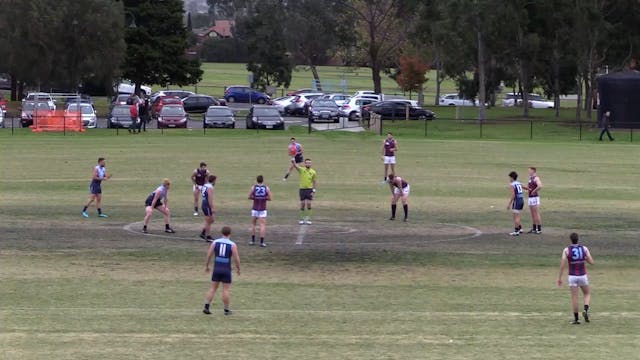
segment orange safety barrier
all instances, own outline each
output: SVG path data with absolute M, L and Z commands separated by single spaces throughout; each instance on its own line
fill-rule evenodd
M 33 125 L 31 126 L 32 132 L 55 131 L 71 131 L 84 132 L 85 130 L 82 124 L 81 114 L 78 112 L 70 112 L 58 110 L 50 110 L 48 111 L 39 111 L 33 113 Z

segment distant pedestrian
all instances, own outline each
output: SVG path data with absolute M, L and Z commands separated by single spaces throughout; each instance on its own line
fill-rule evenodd
M 140 125 L 138 128 L 138 134 L 141 130 L 145 132 L 146 132 L 146 127 L 150 119 L 150 108 L 149 99 L 145 97 L 144 99 L 141 99 L 140 104 L 138 108 L 138 110 L 140 121 Z
M 567 281 L 570 289 L 573 314 L 575 319 L 569 324 L 577 325 L 581 323 L 579 322 L 578 287 L 583 292 L 583 317 L 586 323 L 590 322 L 589 316 L 590 292 L 586 268 L 586 263 L 593 264 L 594 262 L 589 249 L 585 246 L 579 244 L 579 237 L 577 233 L 572 233 L 570 236 L 571 244 L 563 250 L 562 254 L 557 282 L 558 287 L 562 286 L 562 278 L 565 267 L 568 267 L 568 277 Z
M 98 158 L 98 163 L 93 169 L 91 182 L 89 188 L 89 197 L 87 202 L 83 208 L 81 215 L 86 218 L 90 217 L 87 212 L 88 207 L 92 204 L 95 199 L 96 203 L 97 211 L 99 217 L 107 217 L 107 215 L 103 213 L 101 207 L 102 195 L 101 182 L 111 178 L 111 175 L 106 173 L 105 162 L 105 158 L 102 157 Z
M 137 116 L 139 115 L 138 110 L 138 105 L 137 103 L 133 103 L 129 105 L 129 109 L 131 121 L 131 124 L 128 130 L 130 134 L 131 133 L 136 133 L 136 129 L 138 128 L 139 117 Z
M 599 141 L 602 141 L 603 139 L 604 134 L 606 134 L 611 142 L 615 140 L 612 136 L 609 130 L 610 124 L 610 120 L 611 112 L 607 111 L 603 114 L 601 122 L 602 129 L 599 136 Z
M 224 226 L 221 231 L 222 237 L 213 241 L 208 250 L 205 267 L 205 272 L 209 273 L 210 269 L 210 264 L 213 258 L 213 270 L 211 273 L 211 285 L 205 296 L 205 301 L 203 313 L 208 315 L 211 314 L 210 309 L 210 305 L 221 282 L 223 289 L 222 297 L 224 308 L 224 315 L 231 315 L 230 304 L 230 289 L 232 281 L 232 262 L 236 269 L 237 275 L 240 275 L 240 260 L 236 244 L 230 239 L 231 231 L 230 227 Z

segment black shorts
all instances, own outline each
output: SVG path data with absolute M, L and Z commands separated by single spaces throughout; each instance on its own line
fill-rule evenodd
M 89 187 L 90 193 L 90 194 L 97 195 L 102 193 L 101 186 L 101 184 L 100 183 L 92 182 Z
M 208 202 L 202 202 L 202 207 L 201 205 L 202 211 L 204 216 L 211 216 L 213 215 L 213 211 L 212 210 L 209 206 Z
M 309 200 L 309 201 L 313 200 L 313 193 L 314 195 L 313 189 L 300 189 L 299 192 L 300 201 Z
M 216 282 L 220 282 L 230 284 L 232 281 L 232 276 L 231 271 L 218 272 L 214 271 L 212 273 L 211 281 Z
M 153 201 L 154 195 L 149 195 L 145 201 L 145 206 L 151 206 Z M 159 207 L 163 205 L 161 200 L 158 200 L 155 205 L 155 208 Z
M 298 154 L 296 154 L 295 157 L 295 161 L 296 163 L 300 163 L 304 162 L 304 158 L 302 153 Z

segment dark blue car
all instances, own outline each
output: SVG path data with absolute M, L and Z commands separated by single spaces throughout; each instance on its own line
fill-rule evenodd
M 228 103 L 239 102 L 248 102 L 262 104 L 268 103 L 270 101 L 270 97 L 266 94 L 262 92 L 258 91 L 246 86 L 230 86 L 225 89 L 224 98 Z

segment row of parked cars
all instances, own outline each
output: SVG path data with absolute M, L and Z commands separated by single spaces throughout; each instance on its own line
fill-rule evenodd
M 21 113 L 20 122 L 21 127 L 28 127 L 33 125 L 34 119 L 38 112 L 47 112 L 57 110 L 58 105 L 56 100 L 50 93 L 34 92 L 28 94 L 22 101 L 19 109 Z M 89 128 L 95 128 L 97 125 L 97 115 L 92 101 L 89 97 L 77 95 L 69 95 L 64 97 L 64 101 L 63 108 L 66 113 L 72 114 L 80 113 L 82 121 L 84 127 Z
M 347 118 L 353 122 L 362 118 L 368 119 L 371 113 L 376 113 L 386 118 L 407 118 L 407 114 L 410 119 L 432 119 L 436 116 L 432 111 L 419 107 L 416 101 L 399 98 L 392 98 L 370 91 L 359 91 L 350 96 L 338 93 L 331 93 L 327 94 L 314 91 L 310 89 L 303 89 L 296 92 L 273 100 L 272 102 L 282 114 L 307 116 L 310 122 L 323 121 L 329 121 L 338 122 L 340 117 Z

